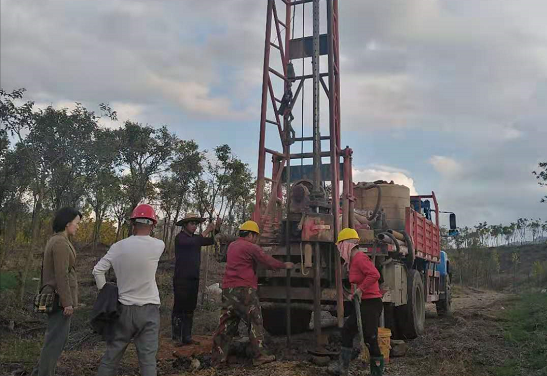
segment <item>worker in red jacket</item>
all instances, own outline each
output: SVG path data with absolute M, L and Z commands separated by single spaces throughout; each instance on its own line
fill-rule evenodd
M 227 251 L 227 260 L 222 288 L 222 308 L 218 328 L 214 334 L 212 355 L 213 361 L 216 366 L 226 365 L 228 350 L 233 335 L 237 330 L 241 318 L 250 326 L 249 337 L 253 353 L 253 365 L 265 364 L 275 360 L 275 356 L 266 354 L 263 343 L 264 337 L 263 321 L 257 291 L 258 279 L 256 273 L 257 264 L 260 264 L 270 269 L 292 269 L 294 265 L 292 262 L 282 262 L 266 254 L 261 247 L 256 244 L 259 237 L 259 227 L 255 221 L 247 221 L 239 227 L 239 238 L 230 244 Z
M 364 339 L 369 349 L 371 357 L 370 367 L 372 375 L 382 375 L 384 366 L 384 360 L 378 344 L 378 332 L 379 320 L 383 309 L 382 296 L 379 285 L 380 273 L 367 255 L 358 248 L 359 236 L 355 229 L 345 228 L 339 234 L 337 244 L 340 256 L 344 261 L 344 266 L 349 272 L 349 282 L 358 288 L 352 288 L 351 301 L 356 297 L 360 300 Z M 330 373 L 336 375 L 347 375 L 352 354 L 353 340 L 358 331 L 356 311 L 352 312 L 346 320 L 342 329 L 342 345 L 339 362 L 328 368 Z

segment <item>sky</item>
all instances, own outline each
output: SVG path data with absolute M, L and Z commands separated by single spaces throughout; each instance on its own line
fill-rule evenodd
M 547 204 L 538 203 L 545 193 L 531 173 L 540 161 L 547 161 L 547 29 L 544 25 L 547 3 L 543 0 L 412 0 L 339 0 L 340 32 L 342 143 L 353 148 L 354 181 L 391 180 L 411 187 L 411 191 L 423 194 L 436 193 L 442 210 L 456 211 L 460 227 L 486 221 L 491 224 L 512 222 L 521 217 L 547 219 Z M 266 1 L 248 0 L 198 1 L 76 0 L 0 0 L 0 80 L 2 89 L 27 88 L 27 98 L 40 106 L 70 107 L 75 101 L 98 111 L 98 103 L 107 102 L 118 112 L 118 123 L 104 122 L 103 127 L 118 127 L 127 119 L 155 126 L 166 125 L 182 139 L 194 139 L 204 150 L 225 143 L 256 173 L 257 164 L 266 6 Z M 302 23 L 302 6 L 294 15 L 295 38 L 311 31 L 311 5 Z M 322 106 L 321 128 L 328 129 L 327 116 Z M 304 126 L 311 125 L 311 111 L 307 105 Z M 311 98 L 311 86 L 304 87 L 305 98 Z M 294 62 L 299 73 L 301 61 Z M 308 61 L 303 69 L 311 70 Z

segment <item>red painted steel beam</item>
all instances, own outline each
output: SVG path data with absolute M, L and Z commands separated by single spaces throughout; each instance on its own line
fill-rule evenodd
M 273 0 L 268 0 L 267 11 L 264 56 L 263 73 L 262 94 L 260 127 L 259 142 L 259 153 L 257 179 L 256 196 L 255 209 L 253 215 L 253 219 L 260 224 L 261 220 L 261 207 L 265 182 L 264 180 L 265 174 L 265 135 L 266 131 L 265 127 L 266 123 L 267 101 L 268 92 L 269 74 L 270 43 L 271 39 L 271 31 Z

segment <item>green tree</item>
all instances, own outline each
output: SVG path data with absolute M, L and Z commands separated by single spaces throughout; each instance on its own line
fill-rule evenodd
M 545 187 L 547 186 L 547 162 L 540 162 L 538 165 L 538 170 L 532 172 L 536 177 L 540 186 Z M 547 201 L 547 195 L 540 199 L 542 203 Z
M 541 231 L 541 219 L 537 219 L 539 220 L 530 220 L 529 227 L 532 237 L 532 242 L 535 243 L 537 238 Z
M 196 202 L 198 210 L 202 215 L 206 215 L 212 220 L 215 215 L 220 216 L 226 219 L 225 226 L 230 229 L 234 227 L 237 221 L 242 220 L 241 215 L 247 215 L 246 210 L 252 197 L 253 177 L 247 165 L 235 156 L 228 145 L 221 145 L 214 149 L 215 155 L 207 160 L 204 175 L 201 180 L 196 182 L 195 193 L 196 191 Z M 236 212 L 240 214 L 238 219 L 235 215 Z
M 93 210 L 95 218 L 93 232 L 91 240 L 93 245 L 94 250 L 99 239 L 102 223 L 110 208 L 114 203 L 116 196 L 120 189 L 120 180 L 116 173 L 119 153 L 116 148 L 115 135 L 113 131 L 98 128 L 95 133 L 95 137 L 89 155 L 89 159 L 86 168 L 89 178 L 86 200 Z
M 127 192 L 130 204 L 130 210 L 136 206 L 146 197 L 148 192 L 152 189 L 151 184 L 151 178 L 164 171 L 171 159 L 176 138 L 174 135 L 170 134 L 165 126 L 158 129 L 155 129 L 149 126 L 143 126 L 138 123 L 127 121 L 121 129 L 115 131 L 117 138 L 117 146 L 120 152 L 120 159 L 122 166 L 128 173 L 124 178 Z
M 203 164 L 205 160 L 205 154 L 199 150 L 198 144 L 192 140 L 177 140 L 175 144 L 173 158 L 169 166 L 170 171 L 170 175 L 161 182 L 160 189 L 160 196 L 164 211 L 167 215 L 164 230 L 168 250 L 171 254 L 173 247 L 173 239 L 175 231 L 175 224 L 185 207 L 189 208 L 193 199 L 196 197 L 196 185 L 200 178 L 203 171 Z

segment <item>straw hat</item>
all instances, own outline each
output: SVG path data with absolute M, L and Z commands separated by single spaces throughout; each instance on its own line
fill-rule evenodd
M 179 226 L 184 226 L 184 224 L 188 222 L 193 221 L 201 223 L 205 221 L 206 219 L 201 217 L 196 213 L 186 213 L 185 217 L 176 222 L 176 225 Z

